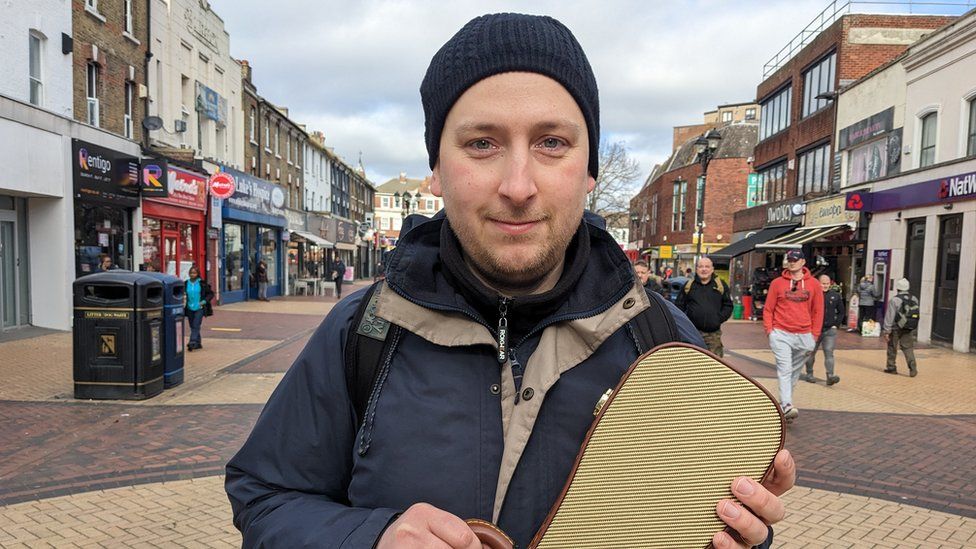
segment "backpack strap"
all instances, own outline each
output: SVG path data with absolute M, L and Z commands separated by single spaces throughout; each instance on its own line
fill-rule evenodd
M 357 428 L 363 423 L 370 396 L 378 374 L 383 356 L 388 352 L 389 344 L 387 336 L 392 325 L 386 320 L 376 316 L 376 308 L 383 281 L 375 283 L 369 288 L 361 301 L 350 327 L 355 329 L 348 334 L 344 350 L 345 376 L 349 397 L 354 406 L 356 414 Z
M 639 348 L 637 353 L 641 354 L 659 345 L 670 342 L 679 341 L 678 332 L 673 315 L 660 295 L 655 292 L 646 292 L 650 300 L 650 306 L 634 318 L 631 322 Z

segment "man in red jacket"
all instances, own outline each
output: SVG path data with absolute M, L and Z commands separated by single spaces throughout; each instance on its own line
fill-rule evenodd
M 801 250 L 791 250 L 786 255 L 786 266 L 781 276 L 771 282 L 766 299 L 763 314 L 764 323 L 770 346 L 775 358 L 778 375 L 780 400 L 786 419 L 791 421 L 798 417 L 798 410 L 793 404 L 792 393 L 807 358 L 814 349 L 821 332 L 824 312 L 822 288 L 805 266 L 805 258 Z

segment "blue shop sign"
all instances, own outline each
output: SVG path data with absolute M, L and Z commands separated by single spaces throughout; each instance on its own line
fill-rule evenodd
M 285 194 L 283 189 L 277 185 L 264 180 L 221 165 L 220 170 L 234 176 L 235 182 L 235 192 L 230 198 L 223 200 L 224 217 L 233 218 L 279 226 L 287 226 L 287 219 L 285 215 Z M 256 214 L 251 216 L 235 215 L 235 211 Z

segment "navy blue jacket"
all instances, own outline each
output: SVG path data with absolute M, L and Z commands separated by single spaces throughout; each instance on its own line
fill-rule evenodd
M 354 409 L 347 393 L 342 352 L 364 290 L 336 304 L 272 395 L 246 443 L 227 466 L 226 487 L 233 509 L 235 525 L 243 532 L 244 547 L 372 547 L 390 521 L 414 503 L 425 502 L 461 517 L 492 520 L 524 547 L 540 526 L 563 487 L 592 419 L 593 406 L 607 389 L 614 387 L 641 350 L 626 322 L 652 300 L 637 281 L 627 259 L 606 231 L 589 226 L 590 255 L 573 295 L 514 345 L 509 361 L 500 367 L 492 324 L 447 283 L 438 256 L 441 219 L 436 218 L 408 232 L 388 261 L 387 281 L 381 292 L 377 314 L 405 328 L 393 354 L 384 362 L 362 426 L 357 432 Z M 703 346 L 700 336 L 684 315 L 669 303 L 683 341 Z M 512 372 L 517 365 L 525 369 L 517 391 Z M 643 305 L 633 307 L 632 295 Z

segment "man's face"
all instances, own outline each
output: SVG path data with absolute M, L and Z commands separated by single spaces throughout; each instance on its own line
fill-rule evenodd
M 703 258 L 698 261 L 696 269 L 697 274 L 701 280 L 705 281 L 709 280 L 712 275 L 714 271 L 714 267 L 712 261 L 707 258 Z
M 490 284 L 510 288 L 531 287 L 558 267 L 581 220 L 586 196 L 596 183 L 588 173 L 589 153 L 587 127 L 581 111 L 571 95 L 556 81 L 535 73 L 514 72 L 495 75 L 479 82 L 464 92 L 448 113 L 441 136 L 439 157 L 432 174 L 431 193 L 444 199 L 445 212 L 471 264 Z
M 635 266 L 635 271 L 642 284 L 646 284 L 648 280 L 650 273 L 648 268 L 642 265 Z
M 819 278 L 823 291 L 826 292 L 830 290 L 831 284 L 831 279 L 825 275 L 821 275 Z
M 805 259 L 801 259 L 791 260 L 787 259 L 787 270 L 792 273 L 796 273 L 801 272 L 805 264 Z

